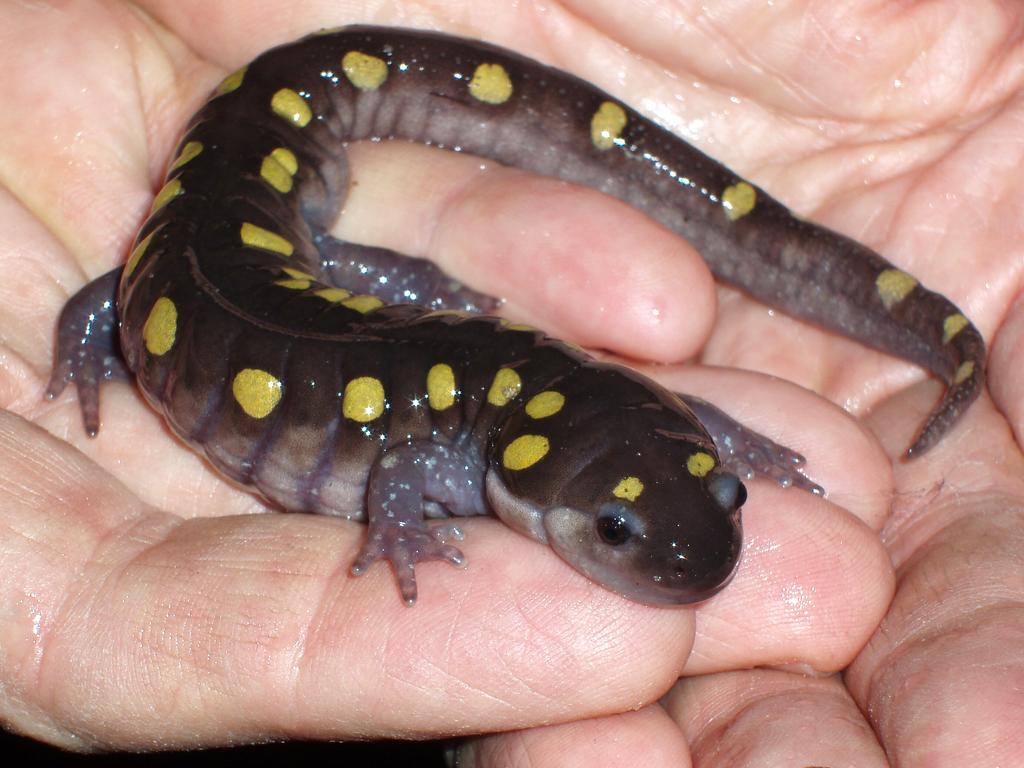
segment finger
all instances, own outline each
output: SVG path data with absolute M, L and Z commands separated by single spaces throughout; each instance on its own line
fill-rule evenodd
M 873 724 L 894 764 L 915 764 L 925 760 L 936 765 L 964 765 L 982 755 L 987 763 L 1013 765 L 1024 761 L 1020 712 L 1024 712 L 1021 603 L 1024 599 L 1024 481 L 1024 460 L 1005 422 L 984 397 L 973 405 L 965 420 L 923 460 L 897 464 L 898 493 L 891 523 L 884 534 L 897 568 L 900 584 L 887 616 L 847 675 L 847 684 L 863 709 L 871 712 Z M 903 432 L 904 413 L 918 407 L 921 398 L 912 391 L 881 408 L 871 421 L 890 445 L 892 432 Z
M 659 705 L 651 705 L 635 712 L 486 737 L 459 745 L 455 754 L 455 765 L 459 768 L 483 768 L 513 765 L 528 765 L 538 768 L 546 766 L 599 768 L 641 764 L 647 768 L 688 768 L 691 764 L 688 746 L 677 726 Z
M 715 318 L 714 280 L 693 248 L 632 208 L 599 193 L 491 164 L 482 167 L 478 159 L 395 142 L 364 147 L 351 154 L 354 184 L 336 233 L 343 238 L 436 258 L 445 269 L 479 290 L 508 299 L 505 313 L 586 346 L 610 349 L 630 356 L 669 362 L 694 355 L 706 340 Z M 394 227 L 396 217 L 404 226 Z
M 893 590 L 891 566 L 875 534 L 845 510 L 807 494 L 798 497 L 789 491 L 771 487 L 753 492 L 744 508 L 745 543 L 738 571 L 729 587 L 701 607 L 694 650 L 686 669 L 689 675 L 753 665 L 785 665 L 818 671 L 835 671 L 845 667 L 867 640 L 885 612 Z
M 466 521 L 468 567 L 461 571 L 440 563 L 422 566 L 419 603 L 410 610 L 399 599 L 391 573 L 380 567 L 355 580 L 346 573 L 364 533 L 363 527 L 331 518 L 300 515 L 254 515 L 184 521 L 145 505 L 83 456 L 19 418 L 0 413 L 0 462 L 15 471 L 3 474 L 0 563 L 4 593 L 0 635 L 7 638 L 0 658 L 8 684 L 0 715 L 18 731 L 77 749 L 204 745 L 293 737 L 317 738 L 418 737 L 511 729 L 620 711 L 657 698 L 676 679 L 686 657 L 693 628 L 693 611 L 652 609 L 626 601 L 589 582 L 540 545 L 491 521 Z
M 88 437 L 82 426 L 78 400 L 73 393 L 64 394 L 50 406 L 45 406 L 34 421 L 100 465 L 142 501 L 181 518 L 203 517 L 248 514 L 267 510 L 265 504 L 248 489 L 230 483 L 208 463 L 202 455 L 189 449 L 170 432 L 159 413 L 148 406 L 136 388 L 128 382 L 115 382 L 103 385 L 101 392 L 101 430 L 95 438 Z
M 812 392 L 774 377 L 747 371 L 698 366 L 642 366 L 641 370 L 675 391 L 702 396 L 746 426 L 805 456 L 804 473 L 826 489 L 826 498 L 851 512 L 873 529 L 879 529 L 887 518 L 892 490 L 892 478 L 890 462 L 874 436 L 847 413 Z
M 904 527 L 918 526 L 918 515 L 932 499 L 940 499 L 944 493 L 981 492 L 987 488 L 1013 493 L 1019 492 L 1022 456 L 1006 418 L 997 410 L 987 393 L 982 394 L 948 436 L 920 460 L 903 460 L 901 452 L 906 442 L 941 391 L 941 385 L 928 381 L 906 390 L 896 397 L 886 401 L 865 419 L 865 424 L 877 435 L 886 452 L 893 457 L 897 498 L 910 505 L 903 516 L 892 515 L 884 533 L 895 561 L 899 563 L 906 559 L 935 532 L 933 528 L 919 528 L 907 532 Z
M 59 257 L 72 259 L 94 276 L 107 271 L 117 263 L 148 204 L 147 135 L 140 108 L 134 43 L 114 4 L 79 4 L 51 14 L 45 7 L 7 4 L 4 8 L 6 76 L 0 84 L 0 96 L 11 108 L 0 117 L 0 131 L 6 146 L 0 166 L 1 180 L 68 250 Z M 60 44 L 41 46 L 40 41 L 53 39 Z M 51 126 L 44 136 L 38 129 L 39 125 Z
M 993 400 L 1008 420 L 1014 432 L 1018 446 L 1024 446 L 1024 377 L 1020 376 L 1021 363 L 1024 359 L 1024 294 L 1011 307 L 1007 317 L 992 344 L 989 365 L 989 387 Z
M 828 766 L 855 765 L 859 768 L 885 767 L 889 764 L 871 728 L 837 677 L 814 677 L 771 670 L 755 670 L 720 674 L 680 681 L 664 699 L 665 707 L 691 746 L 696 763 L 704 765 L 733 764 L 740 755 L 744 764 L 758 765 Z
M 0 405 L 27 413 L 38 413 L 43 407 L 45 384 L 53 361 L 52 344 L 56 314 L 68 295 L 59 285 L 65 280 L 77 280 L 77 269 L 65 267 L 66 261 L 48 258 L 59 246 L 52 235 L 21 203 L 10 189 L 0 187 L 0 220 L 5 224 L 0 230 L 0 251 L 5 255 L 2 267 L 3 278 L 0 282 L 0 348 L 5 363 L 0 368 Z
M 729 587 L 699 608 L 697 637 L 686 673 L 695 674 L 738 667 L 790 664 L 820 671 L 835 671 L 847 665 L 871 635 L 892 597 L 893 579 L 889 557 L 875 531 L 886 517 L 891 499 L 891 468 L 875 440 L 856 422 L 827 402 L 786 382 L 747 372 L 668 368 L 661 382 L 708 398 L 772 438 L 806 454 L 808 474 L 827 489 L 825 499 L 793 489 L 783 489 L 768 481 L 751 482 L 743 511 L 744 547 L 738 571 Z

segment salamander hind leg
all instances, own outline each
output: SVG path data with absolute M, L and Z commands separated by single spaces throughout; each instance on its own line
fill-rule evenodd
M 744 426 L 713 405 L 702 399 L 691 395 L 679 395 L 712 436 L 725 468 L 745 480 L 760 476 L 772 479 L 783 487 L 795 487 L 817 495 L 824 495 L 826 490 L 799 471 L 807 461 L 802 455 Z
M 122 271 L 119 267 L 90 282 L 76 293 L 65 305 L 60 314 L 54 364 L 46 392 L 47 399 L 55 399 L 72 381 L 76 387 L 85 430 L 91 438 L 99 432 L 99 392 L 102 382 L 118 378 L 126 379 L 130 376 L 121 354 L 116 306 L 116 294 Z
M 482 485 L 483 471 L 479 460 L 451 446 L 425 441 L 414 441 L 389 448 L 379 456 L 370 473 L 367 492 L 368 537 L 351 569 L 353 575 L 362 575 L 375 561 L 385 560 L 391 563 L 398 581 L 401 595 L 407 606 L 415 603 L 417 595 L 414 567 L 416 563 L 441 559 L 457 566 L 463 566 L 465 559 L 460 549 L 448 542 L 452 539 L 460 540 L 463 534 L 457 525 L 450 523 L 428 525 L 427 517 L 437 516 L 439 510 L 458 516 L 486 514 Z

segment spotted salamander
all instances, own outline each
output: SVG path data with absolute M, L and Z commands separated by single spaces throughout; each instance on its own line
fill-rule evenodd
M 761 190 L 599 89 L 573 76 L 488 44 L 422 31 L 349 26 L 274 49 L 227 77 L 190 123 L 124 267 L 85 287 L 64 309 L 50 396 L 75 381 L 90 435 L 98 430 L 98 385 L 119 373 L 118 347 L 143 393 L 176 433 L 229 478 L 255 489 L 277 507 L 367 521 L 368 537 L 352 568 L 358 574 L 379 559 L 392 562 L 405 601 L 415 600 L 414 563 L 436 559 L 462 564 L 454 523 L 426 523 L 429 518 L 494 513 L 507 524 L 550 545 L 563 559 L 604 586 L 642 602 L 675 604 L 704 600 L 727 583 L 739 559 L 744 485 L 722 462 L 743 468 L 752 453 L 770 455 L 759 471 L 820 491 L 792 469 L 797 456 L 741 429 L 704 402 L 686 399 L 715 432 L 743 442 L 738 455 L 724 456 L 682 398 L 626 368 L 595 361 L 574 347 L 492 316 L 466 314 L 458 309 L 493 309 L 494 301 L 452 283 L 428 263 L 336 240 L 326 234 L 348 192 L 347 141 L 401 139 L 466 152 L 603 191 L 638 208 L 697 246 L 718 276 L 767 303 L 924 366 L 949 384 L 909 451 L 916 455 L 933 445 L 976 397 L 983 382 L 984 342 L 958 308 L 866 247 L 794 216 Z

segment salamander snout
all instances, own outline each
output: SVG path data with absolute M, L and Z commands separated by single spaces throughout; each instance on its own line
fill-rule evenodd
M 601 585 L 628 598 L 650 604 L 684 604 L 706 600 L 729 582 L 738 562 L 742 538 L 740 511 L 747 494 L 739 478 L 723 469 L 712 439 L 681 400 L 628 370 L 595 363 L 559 380 L 556 387 L 564 399 L 557 414 L 536 418 L 542 411 L 529 404 L 506 421 L 494 444 L 493 459 L 486 477 L 487 498 L 493 511 L 509 525 L 549 545 L 569 564 Z

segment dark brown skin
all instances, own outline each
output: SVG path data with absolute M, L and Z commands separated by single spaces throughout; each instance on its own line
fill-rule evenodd
M 729 764 L 731 754 L 802 765 L 918 765 L 960 765 L 985 753 L 990 764 L 1019 764 L 1020 661 L 1021 527 L 1022 426 L 1024 323 L 1018 302 L 1021 208 L 1017 58 L 1010 9 L 975 3 L 962 18 L 955 2 L 863 8 L 858 16 L 807 19 L 803 4 L 749 5 L 750 16 L 679 20 L 670 45 L 665 19 L 613 18 L 627 6 L 589 2 L 532 16 L 530 6 L 496 4 L 476 26 L 468 15 L 454 32 L 490 37 L 615 89 L 617 78 L 684 127 L 702 118 L 705 147 L 807 215 L 867 242 L 966 309 L 990 341 L 991 392 L 1009 422 L 983 397 L 942 443 L 919 461 L 890 465 L 870 434 L 825 401 L 776 379 L 714 369 L 658 369 L 663 384 L 732 404 L 733 414 L 804 452 L 831 501 L 756 484 L 744 512 L 749 548 L 731 588 L 698 609 L 657 610 L 630 604 L 588 583 L 547 551 L 491 521 L 470 521 L 467 573 L 436 565 L 415 612 L 380 596 L 392 588 L 386 572 L 351 580 L 340 565 L 354 554 L 362 528 L 309 516 L 238 516 L 260 508 L 170 438 L 134 391 L 116 384 L 105 397 L 118 425 L 88 442 L 73 398 L 42 405 L 53 322 L 68 293 L 122 259 L 184 120 L 220 76 L 264 48 L 318 26 L 355 21 L 297 10 L 218 5 L 177 1 L 134 12 L 122 3 L 3 7 L 6 110 L 0 114 L 4 281 L 0 281 L 4 406 L 0 430 L 3 719 L 7 727 L 73 748 L 198 745 L 283 736 L 422 735 L 516 729 L 551 721 L 571 723 L 477 741 L 478 766 L 527 752 L 535 764 L 618 764 L 623 753 L 648 765 Z M 410 151 L 363 161 L 343 236 L 448 259 L 445 267 L 484 290 L 510 296 L 510 313 L 572 339 L 637 357 L 677 360 L 703 347 L 703 362 L 769 371 L 865 412 L 890 456 L 899 456 L 939 391 L 920 371 L 728 295 L 709 339 L 714 294 L 702 266 L 673 239 L 604 199 L 500 170 L 479 174 L 466 158 L 449 175 L 420 152 L 408 177 Z M 377 23 L 447 25 L 458 6 L 405 5 L 372 12 Z M 414 209 L 403 237 L 375 205 L 405 200 L 368 182 L 397 172 Z M 847 669 L 843 681 L 745 669 L 782 663 L 825 672 Z M 615 716 L 658 697 L 683 673 L 666 704 Z M 608 270 L 629 247 L 630 273 Z M 524 243 L 527 222 L 540 237 Z

